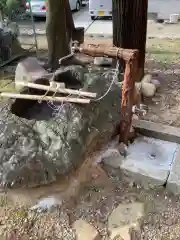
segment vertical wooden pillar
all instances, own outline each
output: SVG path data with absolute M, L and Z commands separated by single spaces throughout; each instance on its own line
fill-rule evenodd
M 135 81 L 137 70 L 137 59 L 135 58 L 136 59 L 131 59 L 128 61 L 126 61 L 124 77 L 123 85 L 122 90 L 122 97 L 121 106 L 120 117 L 119 136 L 119 143 L 124 143 L 127 147 L 128 143 L 130 130 L 132 118 L 132 108 L 134 104 L 134 95 Z

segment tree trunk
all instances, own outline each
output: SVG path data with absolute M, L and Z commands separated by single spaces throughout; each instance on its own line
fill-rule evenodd
M 147 19 L 148 0 L 113 0 L 113 44 L 118 47 L 132 49 L 138 49 L 139 51 L 138 68 L 137 81 L 142 79 L 144 72 L 145 55 L 146 45 L 147 22 Z
M 47 67 L 51 69 L 52 71 L 58 68 L 59 64 L 59 59 L 70 54 L 71 40 L 76 40 L 82 43 L 84 39 L 84 28 L 78 27 L 80 28 L 75 28 L 71 10 L 70 7 L 69 0 L 47 0 L 47 6 L 46 27 L 46 31 L 48 47 L 48 62 Z M 84 65 L 82 62 L 73 57 L 69 58 L 71 59 L 65 60 L 64 60 L 62 64 L 67 65 L 73 64 L 80 65 Z
M 69 35 L 70 39 L 72 39 L 72 35 L 75 30 L 74 20 L 73 19 L 72 12 L 70 7 L 69 0 L 66 0 L 66 21 Z
M 0 8 L 0 28 L 3 29 L 4 28 L 3 23 L 4 21 L 3 12 Z
M 59 59 L 69 54 L 70 52 L 70 43 L 72 29 L 70 28 L 75 24 L 71 22 L 73 21 L 72 17 L 72 13 L 69 10 L 70 8 L 68 0 L 47 0 L 47 6 L 46 29 L 48 48 L 48 66 L 53 70 L 57 69 L 58 65 Z M 70 17 L 72 18 L 68 21 L 66 19 Z M 65 13 L 69 11 L 68 15 Z

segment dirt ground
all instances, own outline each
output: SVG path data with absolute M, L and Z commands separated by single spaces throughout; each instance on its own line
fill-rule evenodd
M 35 240 L 42 239 L 42 240 L 49 239 L 74 239 L 61 237 L 62 227 L 70 231 L 72 223 L 77 219 L 82 218 L 93 225 L 99 232 L 102 237 L 108 234 L 107 229 L 107 220 L 109 215 L 116 206 L 121 203 L 124 204 L 140 202 L 144 204 L 144 214 L 139 223 L 140 227 L 138 231 L 131 231 L 131 240 L 180 240 L 180 221 L 179 217 L 180 211 L 180 203 L 179 198 L 169 195 L 163 189 L 151 190 L 145 190 L 140 188 L 140 186 L 132 186 L 122 182 L 114 178 L 109 178 L 103 170 L 98 166 L 92 166 L 92 157 L 78 172 L 79 176 L 76 176 L 76 184 L 73 183 L 73 178 L 72 176 L 66 184 L 62 180 L 57 183 L 47 187 L 32 189 L 29 191 L 18 190 L 20 191 L 9 191 L 7 194 L 1 193 L 0 210 L 0 234 L 7 236 L 0 239 L 17 240 L 31 239 Z M 64 199 L 63 204 L 61 208 L 57 208 L 49 212 L 38 213 L 30 210 L 31 206 L 36 203 L 36 200 L 48 196 L 54 196 L 59 199 Z M 63 190 L 61 188 L 64 183 Z
M 46 239 L 66 239 L 60 238 L 61 226 L 61 216 L 60 212 L 65 211 L 69 226 L 77 219 L 82 217 L 93 224 L 103 236 L 106 232 L 106 227 L 107 217 L 118 203 L 143 202 L 144 204 L 145 213 L 141 220 L 141 228 L 138 232 L 130 234 L 132 240 L 180 240 L 180 203 L 179 198 L 167 194 L 164 189 L 159 189 L 151 191 L 147 191 L 137 186 L 131 186 L 116 179 L 110 179 L 102 169 L 98 166 L 92 166 L 93 161 L 91 159 L 83 164 L 81 169 L 67 180 L 62 180 L 51 186 L 27 190 L 18 189 L 20 190 L 9 191 L 6 193 L 2 192 L 0 196 L 0 239 L 14 240 L 39 239 L 45 240 Z M 180 49 L 180 40 L 154 39 L 147 39 L 146 71 L 153 74 L 154 78 L 157 78 L 161 83 L 160 89 L 152 99 L 145 100 L 149 107 L 149 111 L 145 119 L 170 125 L 176 126 L 180 126 L 180 109 L 179 105 L 180 99 Z M 39 214 L 29 211 L 29 207 L 36 203 L 37 199 L 44 197 L 49 195 L 54 195 L 59 198 L 65 200 L 61 208 L 55 210 L 50 213 L 43 213 Z M 14 91 L 13 74 L 7 74 L 3 76 L 0 85 L 2 91 Z M 77 180 L 75 186 L 73 184 L 73 179 Z M 46 45 L 43 40 L 42 47 Z M 41 43 L 41 38 L 38 42 Z
M 179 82 L 180 78 L 180 41 L 166 40 L 165 46 L 162 41 L 159 40 L 159 43 L 155 42 L 155 44 L 151 45 L 150 51 L 148 51 L 147 55 L 146 68 L 148 72 L 152 73 L 153 76 L 160 81 L 161 85 L 160 89 L 152 99 L 147 101 L 149 108 L 149 113 L 145 118 L 157 122 L 179 127 L 180 123 L 179 119 L 180 115 L 179 101 L 180 95 L 180 86 Z M 149 44 L 146 45 L 149 47 Z

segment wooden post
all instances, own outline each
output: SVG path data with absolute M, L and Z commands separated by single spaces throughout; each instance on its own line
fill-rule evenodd
M 137 56 L 138 50 L 134 49 L 127 49 L 110 46 L 102 44 L 97 44 L 99 45 L 93 44 L 84 44 L 84 46 L 82 47 L 76 47 L 74 48 L 75 52 L 79 52 L 94 57 L 106 57 L 113 58 L 122 59 L 125 61 L 127 61 L 131 59 L 137 58 Z
M 89 44 L 89 45 L 82 48 L 77 47 L 75 50 L 88 55 L 95 57 L 99 56 L 100 57 L 104 56 L 119 59 L 123 59 L 125 62 L 125 69 L 123 86 L 122 91 L 121 111 L 120 116 L 120 124 L 118 133 L 120 134 L 119 138 L 119 142 L 124 144 L 127 145 L 132 118 L 132 108 L 134 104 L 134 98 L 135 80 L 137 76 L 137 70 L 138 70 L 137 66 L 138 62 L 138 50 L 126 49 L 114 47 L 113 46 L 101 45 L 102 44 L 97 45 Z
M 128 61 L 127 61 L 125 65 L 124 81 L 123 82 L 122 93 L 121 110 L 120 114 L 119 139 L 119 143 L 123 143 L 126 145 L 128 145 L 129 135 L 132 119 L 132 114 L 133 116 L 132 109 L 132 108 L 134 104 L 134 95 L 135 81 L 137 69 L 137 59 L 132 59 Z

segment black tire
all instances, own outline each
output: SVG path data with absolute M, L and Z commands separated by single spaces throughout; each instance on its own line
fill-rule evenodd
M 40 20 L 39 19 L 37 16 L 33 16 L 33 19 L 35 22 Z
M 95 20 L 95 16 L 91 16 L 91 20 Z
M 41 22 L 47 19 L 46 18 L 45 16 L 33 16 L 34 21 L 37 22 Z
M 76 11 L 79 11 L 81 7 L 81 2 L 79 1 L 77 1 L 76 6 Z
M 3 46 L 1 47 L 0 56 L 2 62 L 8 61 L 12 56 L 11 48 L 7 45 L 8 46 Z

